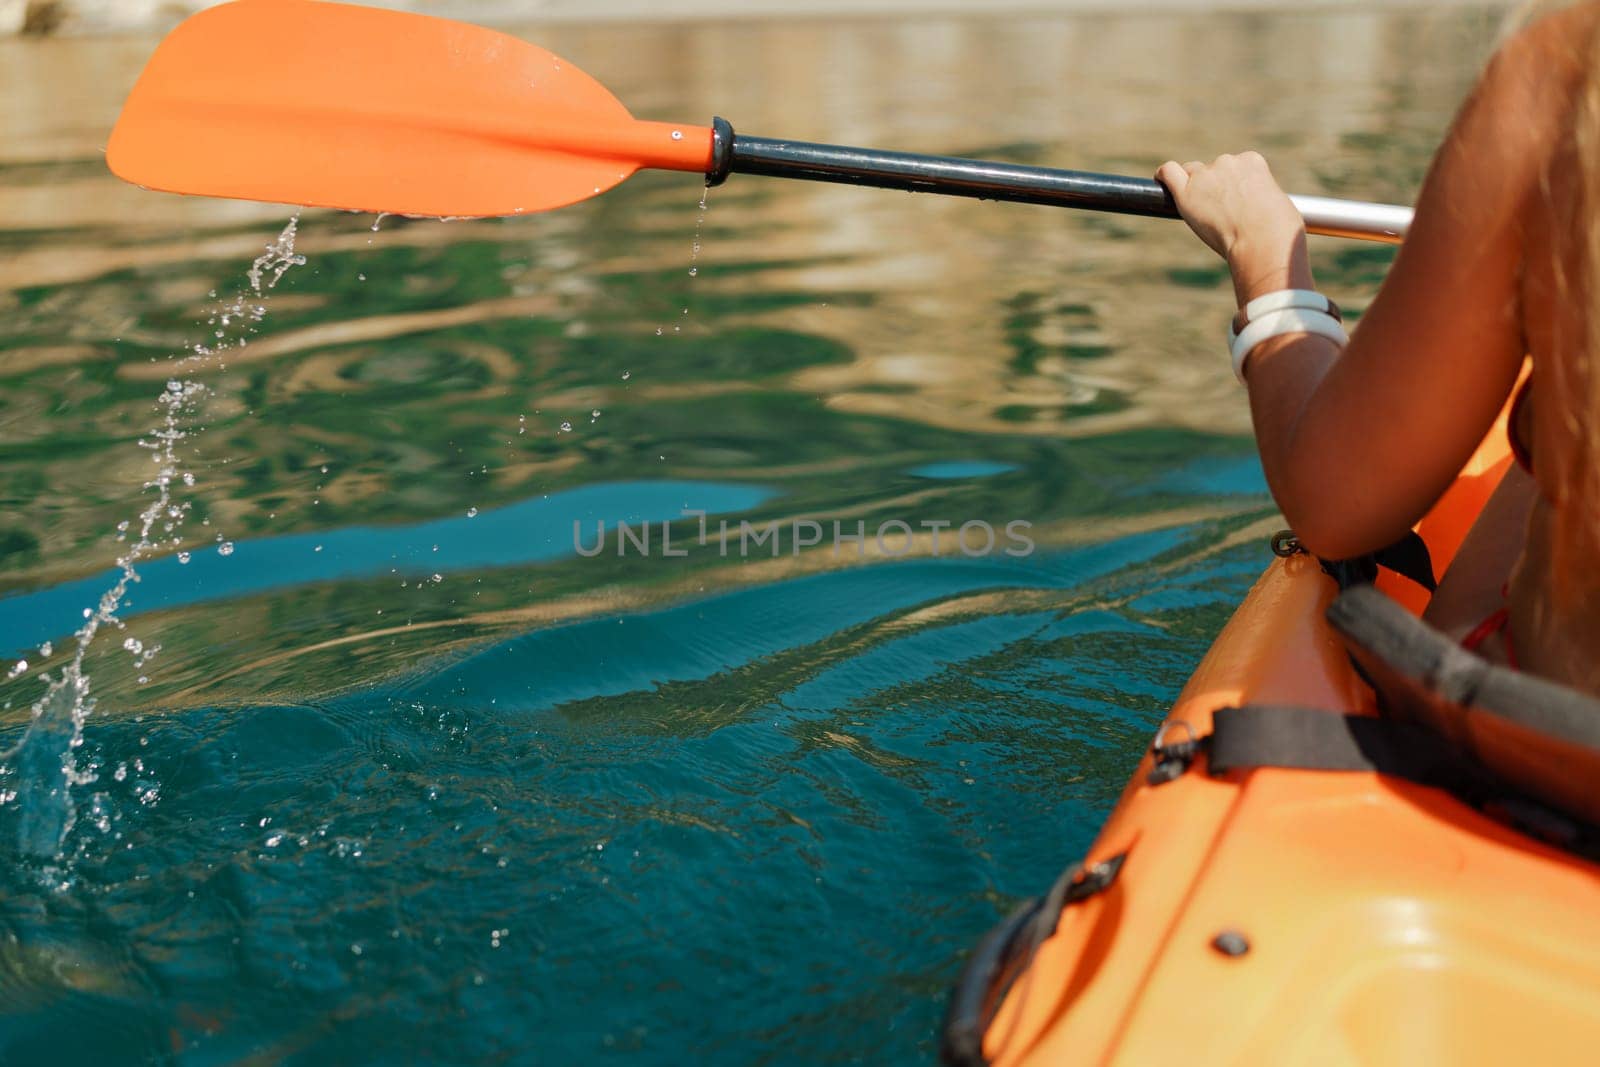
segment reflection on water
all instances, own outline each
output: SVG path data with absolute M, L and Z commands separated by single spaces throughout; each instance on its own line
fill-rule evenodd
M 405 590 L 418 578 L 441 582 L 445 574 L 561 558 L 594 549 L 596 529 L 615 531 L 619 524 L 642 527 L 678 520 L 691 506 L 712 515 L 750 510 L 773 494 L 756 487 L 719 483 L 664 481 L 583 486 L 482 512 L 475 508 L 460 516 L 400 526 L 354 526 L 251 540 L 221 542 L 216 551 L 180 552 L 139 566 L 140 595 L 126 598 L 116 615 L 125 620 L 141 612 L 242 596 L 283 587 L 383 574 L 396 575 L 395 587 Z M 42 643 L 72 628 L 83 604 L 97 600 L 100 592 L 116 581 L 119 571 L 106 573 L 0 599 L 0 630 L 25 642 Z M 580 542 L 574 522 L 589 531 Z
M 926 1060 L 943 989 L 975 935 L 1084 847 L 1165 705 L 1259 567 L 1273 519 L 1221 342 L 1229 286 L 1210 256 L 1177 224 L 741 177 L 712 192 L 702 221 L 692 178 L 649 173 L 594 201 L 550 216 L 453 224 L 307 212 L 297 245 L 310 262 L 284 278 L 259 332 L 212 371 L 181 460 L 196 474 L 182 544 L 143 568 L 123 633 L 85 661 L 100 701 L 78 761 L 92 775 L 54 890 L 29 860 L 10 856 L 0 907 L 1 1058 L 111 1056 L 246 1061 L 570 1059 L 769 1061 Z M 528 35 L 578 60 L 646 118 L 727 116 L 747 132 L 1131 173 L 1254 143 L 1294 191 L 1406 201 L 1492 33 L 1489 12 L 1030 17 L 546 28 Z M 207 331 L 213 296 L 282 227 L 287 209 L 144 194 L 106 176 L 98 152 L 150 40 L 0 41 L 0 653 L 31 661 L 0 693 L 13 740 L 118 556 L 115 525 L 140 511 L 154 398 Z M 783 541 L 750 553 L 698 538 L 689 509 L 735 524 L 908 525 L 904 554 Z M 1315 241 L 1323 287 L 1358 314 L 1393 250 Z M 673 553 L 572 549 L 572 520 L 672 521 Z M 1032 555 L 959 553 L 951 529 L 1028 521 Z M 164 648 L 146 669 L 119 646 Z

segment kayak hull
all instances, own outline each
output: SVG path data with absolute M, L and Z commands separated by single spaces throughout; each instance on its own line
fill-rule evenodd
M 1147 754 L 1084 862 L 1088 866 L 1124 857 L 1109 887 L 1070 906 L 1006 995 L 984 1038 L 984 1056 L 991 1064 L 1126 1063 L 1486 1064 L 1590 1062 L 1600 1042 L 1600 867 L 1525 837 L 1440 791 L 1369 773 L 1265 769 L 1212 777 L 1201 753 L 1185 774 L 1152 784 Z M 1208 734 L 1215 709 L 1246 704 L 1309 707 L 1351 714 L 1376 714 L 1373 698 L 1323 617 L 1336 589 L 1313 557 L 1278 559 L 1255 585 L 1181 694 L 1164 727 L 1166 741 Z M 1494 435 L 1420 528 L 1442 571 L 1509 462 L 1502 434 Z M 1421 590 L 1396 580 L 1390 593 L 1420 610 Z

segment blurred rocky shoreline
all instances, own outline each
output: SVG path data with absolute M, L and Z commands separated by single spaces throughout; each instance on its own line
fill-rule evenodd
M 1506 7 L 1505 0 L 1194 0 L 385 0 L 372 5 L 409 10 L 492 24 L 517 24 L 531 22 L 587 22 L 623 19 L 641 21 L 823 16 L 968 15 L 1034 12 L 1183 12 L 1259 10 L 1295 11 L 1318 10 L 1382 11 L 1398 8 Z M 209 3 L 204 0 L 0 0 L 0 35 L 74 35 L 162 30 Z

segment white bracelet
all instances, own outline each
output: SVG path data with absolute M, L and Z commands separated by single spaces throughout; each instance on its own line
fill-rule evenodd
M 1245 382 L 1243 370 L 1244 361 L 1253 349 L 1269 339 L 1284 335 L 1302 333 L 1318 335 L 1331 340 L 1341 348 L 1348 344 L 1348 335 L 1341 325 L 1326 312 L 1303 308 L 1286 308 L 1269 312 L 1249 322 L 1231 344 L 1231 355 L 1234 372 L 1241 383 Z
M 1308 309 L 1335 315 L 1335 306 L 1329 298 L 1314 290 L 1286 289 L 1267 293 L 1248 302 L 1243 309 L 1246 325 L 1271 312 L 1294 308 Z M 1230 319 L 1228 337 L 1230 347 L 1238 335 Z

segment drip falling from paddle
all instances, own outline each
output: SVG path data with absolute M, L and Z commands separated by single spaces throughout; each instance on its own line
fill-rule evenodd
M 136 564 L 164 550 L 182 545 L 182 525 L 192 505 L 181 495 L 196 482 L 178 450 L 200 430 L 193 422 L 211 389 L 199 381 L 174 376 L 155 401 L 160 420 L 138 443 L 149 452 L 156 472 L 142 487 L 151 498 L 135 519 L 118 524 L 118 543 L 133 542 L 117 559 L 118 577 L 93 606 L 84 608 L 72 655 L 54 676 L 41 675 L 46 690 L 31 707 L 32 720 L 16 746 L 0 755 L 0 828 L 21 854 L 41 859 L 58 859 L 78 816 L 72 791 L 95 783 L 99 769 L 92 763 L 80 766 L 76 753 L 83 742 L 83 727 L 96 706 L 85 661 L 91 645 L 104 628 L 124 629 L 116 614 L 132 585 L 139 581 Z M 294 250 L 298 219 L 296 215 L 247 270 L 248 291 L 215 309 L 210 340 L 196 344 L 178 367 L 197 371 L 221 367 L 227 351 L 244 345 L 266 312 L 266 297 L 286 272 L 306 260 Z M 141 672 L 161 648 L 129 634 L 121 644 L 133 658 L 140 685 L 149 679 Z M 98 830 L 110 831 L 110 815 L 103 798 L 97 796 L 91 810 Z M 154 803 L 159 796 L 159 785 L 148 781 L 135 791 L 142 803 Z M 216 549 L 222 555 L 232 554 L 232 544 L 218 535 Z M 13 677 L 26 672 L 26 662 L 19 662 L 10 672 Z M 179 562 L 188 562 L 188 551 L 178 551 Z
M 709 185 L 702 189 L 698 205 L 698 212 L 690 252 L 690 261 L 687 271 L 689 278 L 698 277 L 699 269 L 698 261 L 702 247 L 702 236 L 708 205 Z M 671 327 L 674 334 L 682 332 L 682 324 L 681 319 Z M 658 326 L 655 331 L 656 336 L 664 336 L 667 332 L 664 326 Z M 688 316 L 690 307 L 686 306 L 680 310 L 680 316 Z

